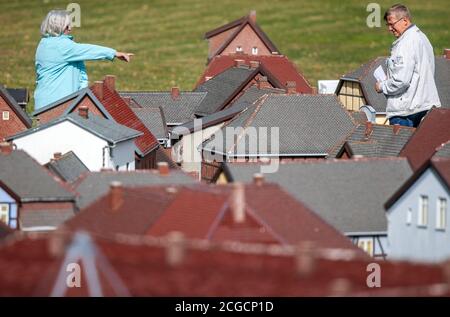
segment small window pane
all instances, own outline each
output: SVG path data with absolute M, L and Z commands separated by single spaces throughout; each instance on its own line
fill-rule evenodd
M 2 114 L 2 119 L 5 120 L 9 120 L 9 111 L 3 111 Z

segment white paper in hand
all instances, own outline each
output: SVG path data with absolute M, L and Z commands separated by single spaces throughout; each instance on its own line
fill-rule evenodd
M 380 64 L 375 70 L 373 74 L 377 81 L 377 82 L 381 82 L 387 79 L 387 77 L 383 69 Z

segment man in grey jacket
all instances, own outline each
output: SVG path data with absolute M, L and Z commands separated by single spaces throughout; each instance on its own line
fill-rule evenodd
M 386 110 L 387 116 L 391 125 L 397 124 L 405 126 L 417 127 L 420 124 L 421 120 L 433 106 L 437 107 L 441 106 L 434 78 L 435 68 L 435 59 L 432 46 L 425 34 L 421 32 L 419 28 L 411 22 L 411 16 L 407 7 L 398 3 L 387 10 L 384 17 L 390 32 L 397 38 L 393 43 L 391 49 L 391 55 L 387 60 L 387 79 L 381 82 L 377 82 L 375 87 L 376 91 L 385 95 L 387 99 L 387 106 Z

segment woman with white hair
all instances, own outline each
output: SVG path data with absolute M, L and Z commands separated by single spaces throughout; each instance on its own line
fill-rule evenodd
M 124 61 L 129 62 L 133 54 L 120 52 L 110 48 L 96 45 L 75 43 L 71 34 L 71 19 L 69 13 L 64 10 L 52 10 L 47 15 L 41 25 L 41 30 L 42 38 L 36 50 L 35 63 L 36 73 L 35 110 L 41 108 L 70 94 L 88 86 L 88 78 L 84 62 L 86 60 L 112 60 L 116 58 Z

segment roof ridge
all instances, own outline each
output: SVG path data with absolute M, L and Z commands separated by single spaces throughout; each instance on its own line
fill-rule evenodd
M 237 137 L 236 142 L 233 142 L 232 147 L 228 150 L 227 150 L 225 154 L 226 154 L 231 151 L 236 147 L 240 140 L 243 136 L 245 132 L 245 131 L 252 122 L 261 108 L 262 105 L 268 97 L 269 96 L 268 94 L 264 94 L 264 95 L 257 99 L 252 105 L 256 105 L 255 110 L 254 108 L 253 112 L 247 120 L 242 129 L 240 134 Z M 249 108 L 248 106 L 247 111 Z

